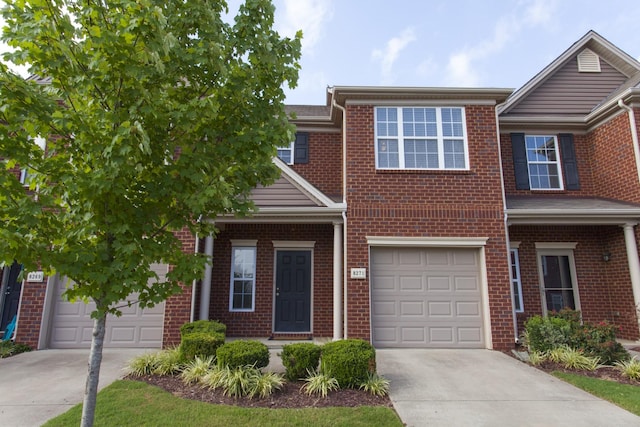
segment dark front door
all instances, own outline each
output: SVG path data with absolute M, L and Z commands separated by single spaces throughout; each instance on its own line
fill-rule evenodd
M 277 251 L 276 262 L 275 330 L 275 332 L 310 332 L 311 304 L 311 251 L 285 251 Z
M 5 268 L 4 273 L 6 275 L 3 279 L 4 302 L 2 308 L 2 315 L 0 321 L 0 331 L 4 331 L 13 318 L 17 315 L 22 282 L 18 280 L 19 273 L 21 272 L 22 266 L 15 261 L 10 267 Z

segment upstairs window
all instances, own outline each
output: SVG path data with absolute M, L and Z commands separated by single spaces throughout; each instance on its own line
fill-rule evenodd
M 573 134 L 543 135 L 526 135 L 522 133 L 511 133 L 511 140 L 516 189 L 521 190 L 580 190 L 580 184 L 574 138 Z
M 377 107 L 375 111 L 376 151 L 376 168 L 381 169 L 449 170 L 463 170 L 468 169 L 468 155 L 464 108 L 460 107 Z
M 280 159 L 288 165 L 297 164 L 305 164 L 309 162 L 309 150 L 308 133 L 301 132 L 297 132 L 295 136 L 295 140 L 288 145 L 277 148 L 277 154 Z
M 560 164 L 557 141 L 555 136 L 536 136 L 526 135 L 525 140 L 530 184 L 530 188 L 535 190 L 554 189 L 563 189 L 562 177 L 560 171 Z
M 280 159 L 284 162 L 290 165 L 293 164 L 294 148 L 294 142 L 291 142 L 288 146 L 280 147 L 277 148 L 277 154 Z

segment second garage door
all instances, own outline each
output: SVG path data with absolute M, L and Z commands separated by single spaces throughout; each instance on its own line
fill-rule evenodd
M 104 346 L 115 348 L 122 347 L 161 348 L 164 316 L 164 302 L 151 308 L 141 309 L 137 304 L 121 308 L 122 316 L 118 317 L 111 315 L 107 316 Z M 81 302 L 71 303 L 62 298 L 62 294 L 66 288 L 65 280 L 59 280 L 55 285 L 55 291 L 49 343 L 49 348 L 89 348 L 92 340 L 93 320 L 89 314 L 96 308 L 94 303 L 85 304 Z M 153 264 L 152 268 L 158 275 L 161 281 L 165 277 L 168 268 L 167 264 Z M 130 298 L 134 300 L 135 295 Z
M 479 251 L 475 249 L 413 248 L 373 247 L 371 251 L 371 273 L 372 327 L 373 345 L 379 348 L 392 347 L 421 348 L 485 348 L 479 257 Z

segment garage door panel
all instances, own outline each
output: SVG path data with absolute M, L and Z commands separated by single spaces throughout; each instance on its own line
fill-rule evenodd
M 400 291 L 423 291 L 424 289 L 423 280 L 422 276 L 401 276 L 399 281 L 400 287 L 399 285 Z
M 374 315 L 379 316 L 391 316 L 395 317 L 397 314 L 396 305 L 396 301 L 375 301 L 372 307 Z
M 451 283 L 449 277 L 428 276 L 426 280 L 427 284 L 427 289 L 430 291 L 451 291 Z
M 454 285 L 456 291 L 466 291 L 479 292 L 479 282 L 477 276 L 456 276 L 453 281 Z
M 400 315 L 404 317 L 407 316 L 414 316 L 424 317 L 425 313 L 424 306 L 422 301 L 400 301 Z
M 447 301 L 428 301 L 428 313 L 430 317 L 437 316 L 452 316 L 453 312 L 451 305 L 451 302 Z M 425 323 L 429 319 L 424 319 Z
M 473 317 L 480 318 L 481 314 L 481 310 L 479 302 L 475 301 L 470 301 L 466 302 L 464 301 L 460 301 L 455 303 L 455 310 L 456 316 L 463 317 L 468 317 L 472 316 Z
M 427 251 L 425 257 L 426 261 L 426 265 L 430 267 L 439 266 L 446 266 L 450 264 L 449 256 L 446 252 L 434 251 Z
M 124 302 L 120 308 L 122 315 L 118 317 L 111 315 L 107 315 L 104 347 L 160 347 L 162 343 L 162 335 L 164 316 L 164 302 L 143 310 L 138 304 L 129 305 Z M 93 320 L 90 316 L 91 312 L 95 310 L 95 303 L 84 304 L 81 300 L 74 303 L 64 300 L 61 296 L 66 288 L 65 280 L 59 280 L 54 291 L 55 299 L 52 312 L 49 341 L 49 348 L 89 348 L 92 340 Z M 162 281 L 167 272 L 167 265 L 157 264 L 151 267 Z M 136 294 L 129 296 L 130 301 L 137 301 Z
M 374 285 L 377 291 L 395 291 L 396 287 L 396 282 L 395 277 L 391 276 L 387 276 L 381 275 L 378 279 Z
M 372 322 L 372 333 L 374 345 L 378 347 L 465 348 L 484 348 L 483 319 L 478 261 L 478 251 L 474 249 L 416 248 L 372 248 L 371 254 Z M 374 263 L 379 259 L 385 260 L 384 264 Z M 394 260 L 392 265 L 388 260 Z
M 403 251 L 398 251 L 398 265 L 402 267 L 420 266 L 423 265 L 423 261 L 422 254 L 419 252 L 408 250 Z

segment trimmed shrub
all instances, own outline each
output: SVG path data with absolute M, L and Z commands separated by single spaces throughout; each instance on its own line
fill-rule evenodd
M 308 371 L 315 371 L 318 367 L 321 351 L 321 347 L 312 343 L 296 343 L 294 344 L 284 345 L 280 355 L 285 369 L 285 377 L 290 380 L 296 380 L 305 377 Z
M 586 323 L 582 324 L 580 312 L 568 309 L 564 309 L 557 313 L 552 313 L 548 317 L 534 316 L 525 322 L 525 331 L 524 340 L 530 352 L 544 352 L 565 346 L 582 351 L 585 356 L 598 358 L 602 364 L 610 365 L 616 362 L 628 360 L 630 356 L 624 347 L 616 341 L 616 333 L 617 327 L 605 321 L 596 324 Z
M 370 374 L 376 373 L 375 358 L 375 350 L 368 342 L 357 339 L 347 339 L 328 343 L 322 346 L 321 357 L 321 371 L 337 380 L 341 388 L 356 388 L 367 381 Z
M 181 337 L 194 332 L 215 333 L 220 333 L 226 336 L 226 325 L 220 322 L 211 320 L 199 320 L 192 322 L 183 324 L 180 329 Z
M 599 358 L 602 364 L 611 365 L 616 362 L 629 360 L 630 355 L 622 345 L 616 341 L 616 326 L 604 321 L 596 324 L 585 323 L 581 328 L 576 331 L 573 337 L 573 347 L 583 349 L 586 355 Z
M 530 352 L 540 351 L 541 352 L 547 351 L 563 345 L 571 345 L 572 327 L 571 322 L 563 318 L 555 317 L 544 317 L 537 315 L 528 319 L 525 323 L 525 334 L 524 338 L 525 344 Z
M 183 335 L 180 347 L 180 351 L 184 360 L 189 361 L 194 360 L 197 355 L 203 358 L 210 356 L 215 357 L 217 349 L 225 343 L 225 337 L 223 333 L 201 332 L 192 332 Z
M 269 364 L 270 353 L 268 347 L 264 344 L 258 341 L 239 340 L 226 343 L 218 348 L 216 353 L 218 366 L 223 368 L 228 367 L 232 369 L 239 367 L 252 366 L 259 369 L 265 367 Z

